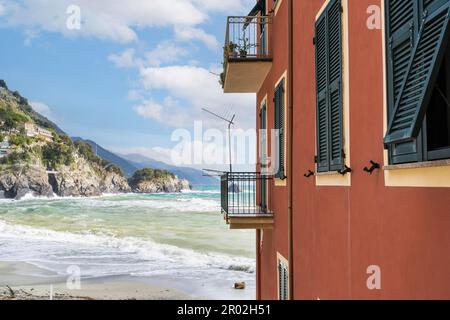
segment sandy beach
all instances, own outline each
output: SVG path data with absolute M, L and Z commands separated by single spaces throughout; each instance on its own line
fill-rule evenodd
M 175 289 L 162 287 L 143 282 L 144 279 L 128 277 L 108 277 L 97 279 L 86 279 L 81 281 L 81 289 L 69 290 L 65 278 L 53 275 L 30 264 L 24 263 L 14 263 L 0 262 L 0 300 L 112 300 L 179 300 L 194 299 L 198 298 Z M 35 276 L 40 273 L 43 276 Z

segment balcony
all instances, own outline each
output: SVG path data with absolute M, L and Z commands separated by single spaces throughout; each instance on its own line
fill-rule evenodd
M 230 229 L 272 229 L 274 221 L 274 215 L 268 208 L 271 193 L 269 191 L 271 187 L 270 182 L 272 178 L 267 176 L 263 176 L 258 173 L 226 173 L 221 178 L 221 206 L 225 221 L 230 225 Z
M 270 35 L 271 17 L 267 16 L 244 16 L 238 17 L 228 17 L 224 53 L 224 70 L 221 76 L 221 80 L 223 87 L 225 93 L 254 93 L 258 92 L 270 70 L 272 65 L 272 57 Z

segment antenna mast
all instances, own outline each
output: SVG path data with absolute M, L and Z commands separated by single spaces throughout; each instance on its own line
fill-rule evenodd
M 232 167 L 232 156 L 231 137 L 231 126 L 234 125 L 234 120 L 236 116 L 234 113 L 230 120 L 217 114 L 211 111 L 206 109 L 207 108 L 202 108 L 202 110 L 219 119 L 223 121 L 228 123 L 228 127 L 229 149 L 229 157 L 230 173 L 232 173 L 233 172 Z

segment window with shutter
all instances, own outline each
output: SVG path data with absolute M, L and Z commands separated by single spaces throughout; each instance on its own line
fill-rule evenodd
M 285 179 L 285 139 L 284 124 L 285 120 L 284 99 L 284 92 L 285 94 L 284 85 L 284 80 L 282 80 L 275 90 L 274 104 L 275 108 L 274 113 L 275 123 L 274 127 L 276 131 L 277 138 L 276 140 L 278 145 L 277 147 L 278 153 L 277 155 L 278 169 L 275 177 L 279 179 Z
M 385 145 L 389 149 L 390 163 L 394 164 L 446 158 L 450 157 L 450 138 L 450 109 L 447 97 L 450 97 L 450 91 L 446 87 L 448 71 L 446 67 L 448 63 L 447 47 L 449 28 L 450 0 L 386 0 L 386 36 L 388 115 L 388 131 L 385 137 Z
M 329 4 L 317 21 L 316 26 L 315 42 L 316 50 L 316 77 L 317 131 L 317 166 L 319 172 L 338 171 L 342 169 L 344 165 L 343 142 L 343 110 L 342 87 L 342 35 L 341 0 L 331 0 Z
M 395 105 L 390 118 L 387 134 L 385 138 L 385 145 L 410 141 L 416 139 L 421 129 L 431 95 L 434 89 L 435 82 L 446 46 L 445 44 L 448 31 L 450 2 L 446 0 L 441 2 L 441 7 L 430 14 L 425 10 L 417 39 L 407 66 L 406 71 L 401 83 L 397 99 L 395 101 Z
M 261 170 L 261 174 L 265 174 L 267 170 L 267 134 L 266 127 L 267 111 L 265 103 L 261 108 L 260 113 L 260 156 Z M 267 211 L 267 183 L 265 179 L 260 179 L 260 206 L 263 211 Z
M 399 95 L 402 84 L 405 78 L 409 62 L 411 57 L 413 44 L 418 30 L 418 19 L 417 0 L 391 0 L 386 2 L 386 38 L 388 42 L 387 49 L 387 60 L 388 71 L 387 69 L 388 86 L 387 90 L 388 94 L 388 115 L 392 114 L 395 103 Z M 389 148 L 390 157 L 392 163 L 398 163 L 420 161 L 421 135 L 419 135 L 419 139 L 415 141 L 391 145 Z
M 279 284 L 279 299 L 282 300 L 289 300 L 289 277 L 288 268 L 286 264 L 280 258 L 278 261 L 278 272 L 279 280 L 278 278 Z

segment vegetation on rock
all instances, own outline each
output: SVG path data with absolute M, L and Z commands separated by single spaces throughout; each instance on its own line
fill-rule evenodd
M 129 179 L 130 185 L 136 185 L 144 181 L 148 181 L 162 179 L 171 178 L 175 178 L 174 174 L 171 173 L 165 170 L 154 169 L 148 168 L 147 168 L 136 171 L 133 176 Z

